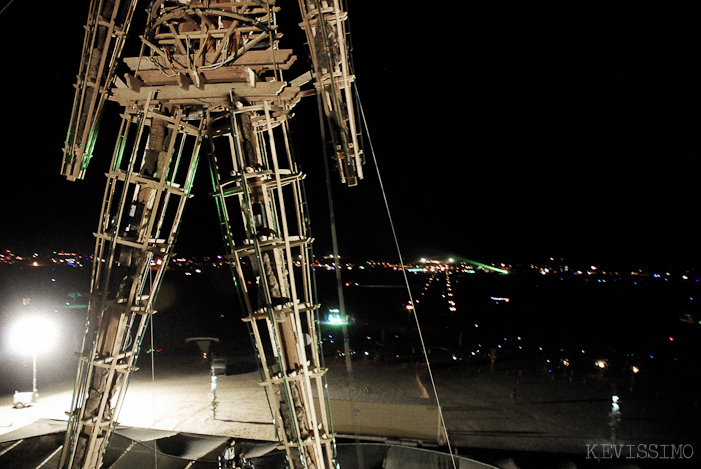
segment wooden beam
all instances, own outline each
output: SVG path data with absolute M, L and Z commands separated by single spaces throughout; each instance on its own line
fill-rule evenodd
M 178 73 L 176 79 L 179 87 L 184 90 L 187 91 L 189 87 L 192 83 L 192 81 L 189 75 L 182 73 Z
M 146 86 L 145 83 L 141 80 L 132 75 L 127 73 L 126 75 L 125 73 L 126 83 L 128 87 L 128 88 L 136 92 L 140 91 L 141 87 Z

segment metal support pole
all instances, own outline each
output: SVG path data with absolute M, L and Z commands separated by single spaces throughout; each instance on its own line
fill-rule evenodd
M 38 397 L 36 371 L 37 371 L 36 362 L 36 352 L 34 349 L 32 353 L 33 363 L 33 373 L 32 402 L 36 402 L 36 401 Z

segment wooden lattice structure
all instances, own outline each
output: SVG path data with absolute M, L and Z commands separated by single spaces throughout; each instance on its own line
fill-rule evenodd
M 71 121 L 64 149 L 62 173 L 71 180 L 83 178 L 95 147 L 95 140 L 107 100 L 120 103 L 122 119 L 109 170 L 96 242 L 88 319 L 60 468 L 98 468 L 117 419 L 168 261 L 172 254 L 199 160 L 208 160 L 226 248 L 250 328 L 280 443 L 293 467 L 334 467 L 334 440 L 326 393 L 311 275 L 311 248 L 302 185 L 304 176 L 299 170 L 290 135 L 291 110 L 305 96 L 318 95 L 325 113 L 335 161 L 342 181 L 354 186 L 362 176 L 360 144 L 353 109 L 353 82 L 347 45 L 346 14 L 340 1 L 299 0 L 299 13 L 315 69 L 288 82 L 283 78 L 297 58 L 293 50 L 281 49 L 277 16 L 281 9 L 274 0 L 153 2 L 149 8 L 138 56 L 121 57 L 137 1 L 92 0 L 90 8 Z M 116 72 L 122 59 L 130 71 L 121 76 Z

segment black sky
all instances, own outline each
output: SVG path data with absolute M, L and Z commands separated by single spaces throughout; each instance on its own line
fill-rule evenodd
M 577 258 L 587 262 L 695 262 L 700 259 L 696 239 L 700 139 L 701 135 L 698 28 L 688 20 L 691 12 L 586 10 L 575 8 L 509 10 L 444 5 L 401 8 L 394 2 L 355 2 L 349 4 L 358 87 L 400 243 L 407 261 L 423 255 L 455 255 L 479 260 L 512 262 L 547 256 Z M 91 245 L 102 196 L 104 176 L 116 129 L 101 130 L 102 151 L 91 164 L 86 181 L 68 183 L 59 174 L 61 151 L 69 116 L 87 8 L 48 2 L 42 19 L 26 30 L 44 35 L 21 34 L 5 51 L 5 71 L 0 79 L 5 92 L 4 123 L 1 248 L 42 243 L 58 248 Z M 348 189 L 333 181 L 341 253 L 355 256 L 395 258 L 393 243 L 367 144 L 367 178 L 360 187 Z M 299 106 L 296 136 L 310 200 L 317 255 L 330 250 L 326 192 L 314 101 Z M 206 178 L 198 178 L 191 207 L 187 208 L 179 251 L 195 254 L 218 244 Z M 0 17 L 0 25 L 7 29 L 31 22 L 20 3 L 14 2 Z M 296 2 L 280 2 L 289 12 Z M 286 31 L 291 42 L 299 32 Z M 69 18 L 51 23 L 46 18 Z M 307 51 L 298 47 L 301 61 Z

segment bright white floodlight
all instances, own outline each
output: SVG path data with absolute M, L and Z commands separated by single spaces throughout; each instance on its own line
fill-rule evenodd
M 56 337 L 56 330 L 54 324 L 47 319 L 37 316 L 31 316 L 22 319 L 11 328 L 9 336 L 10 345 L 15 351 L 25 354 L 31 354 L 33 359 L 33 378 L 32 401 L 35 401 L 38 395 L 36 383 L 36 359 L 37 355 L 50 349 L 54 342 Z
M 15 351 L 26 354 L 30 353 L 35 354 L 39 354 L 49 349 L 53 344 L 56 337 L 55 325 L 47 319 L 37 316 L 31 316 L 22 319 L 14 325 L 10 333 L 10 344 Z

